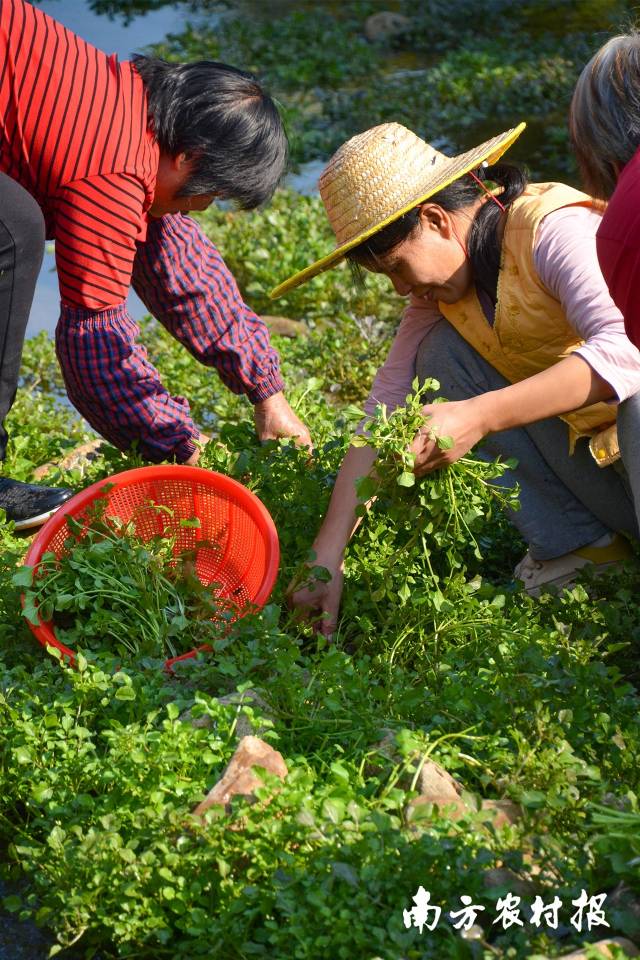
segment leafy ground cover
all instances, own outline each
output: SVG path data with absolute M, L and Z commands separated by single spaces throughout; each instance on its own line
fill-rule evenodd
M 579 70 L 609 34 L 628 24 L 635 15 L 632 0 L 529 0 L 520 4 L 507 0 L 421 0 L 399 0 L 386 6 L 374 0 L 352 0 L 338 4 L 305 2 L 272 8 L 231 5 L 235 13 L 210 26 L 206 14 L 195 17 L 190 27 L 153 48 L 161 55 L 174 60 L 209 56 L 250 68 L 266 81 L 283 106 L 287 119 L 294 163 L 328 157 L 349 135 L 386 120 L 400 121 L 430 141 L 450 149 L 468 148 L 496 133 L 496 123 L 506 128 L 525 118 L 532 127 L 511 153 L 540 179 L 577 176 L 568 145 L 566 118 L 571 95 Z M 409 19 L 405 33 L 370 44 L 362 33 L 366 17 L 384 9 L 393 9 Z
M 404 928 L 403 913 L 422 884 L 439 904 L 457 910 L 462 893 L 494 910 L 498 893 L 485 888 L 485 872 L 501 863 L 534 882 L 548 902 L 555 892 L 568 904 L 583 888 L 595 893 L 638 883 L 638 657 L 640 630 L 634 599 L 637 565 L 624 576 L 534 603 L 514 589 L 510 571 L 522 548 L 495 508 L 484 465 L 471 462 L 409 488 L 394 481 L 405 472 L 395 461 L 411 422 L 377 425 L 377 440 L 388 451 L 389 482 L 349 551 L 343 620 L 335 645 L 327 646 L 292 621 L 283 602 L 283 589 L 305 559 L 361 401 L 383 344 L 337 300 L 341 323 L 312 330 L 307 338 L 279 342 L 294 403 L 313 429 L 316 449 L 311 460 L 288 443 L 256 445 L 247 404 L 222 389 L 153 323 L 143 335 L 171 388 L 193 398 L 196 415 L 219 435 L 205 453 L 205 463 L 246 483 L 267 503 L 279 529 L 284 563 L 272 603 L 259 615 L 239 623 L 210 656 L 171 679 L 149 658 L 115 671 L 112 657 L 85 652 L 78 670 L 65 669 L 36 646 L 19 614 L 19 587 L 10 581 L 27 545 L 6 526 L 2 533 L 0 831 L 5 847 L 4 878 L 17 889 L 3 903 L 20 917 L 32 913 L 60 939 L 106 957 L 194 957 L 216 951 L 220 957 L 444 957 L 557 955 L 584 938 L 565 921 L 558 931 L 488 927 L 483 941 L 465 941 L 443 921 L 432 934 Z M 185 817 L 219 775 L 234 749 L 237 715 L 257 708 L 219 705 L 216 697 L 247 686 L 263 691 L 270 708 L 265 738 L 286 756 L 291 775 L 275 798 L 233 811 L 243 829 L 230 830 L 228 817 L 216 818 L 196 834 L 184 828 Z M 43 338 L 30 342 L 25 356 L 26 383 L 13 414 L 9 467 L 27 477 L 36 463 L 58 458 L 85 435 L 71 410 L 61 402 L 51 343 Z M 523 807 L 523 820 L 499 830 L 474 811 L 455 823 L 430 808 L 426 817 L 408 813 L 415 768 L 425 756 L 436 759 L 478 797 L 512 800 Z M 107 447 L 84 475 L 64 476 L 79 486 L 137 462 Z M 178 718 L 193 707 L 213 717 L 212 729 L 195 729 Z M 633 915 L 622 911 L 608 918 L 617 932 L 633 935 Z M 270 232 L 278 209 L 254 217 L 251 230 Z M 349 372 L 347 401 L 334 388 L 344 365 Z M 209 228 L 228 229 L 228 213 L 209 214 Z M 395 744 L 391 755 L 375 747 L 389 731 Z
M 285 586 L 301 571 L 374 371 L 385 352 L 402 303 L 375 277 L 357 291 L 344 267 L 290 294 L 276 309 L 307 323 L 308 336 L 278 339 L 291 401 L 312 429 L 316 448 L 310 458 L 289 443 L 256 444 L 248 403 L 228 392 L 151 321 L 142 330 L 151 357 L 174 392 L 189 397 L 200 426 L 216 435 L 202 462 L 247 484 L 268 506 L 279 530 L 283 561 L 278 585 L 266 609 L 237 623 L 209 655 L 169 676 L 151 656 L 122 665 L 107 651 L 85 650 L 74 671 L 39 649 L 20 614 L 20 584 L 12 582 L 28 543 L 5 524 L 0 534 L 0 830 L 4 923 L 33 916 L 51 934 L 55 951 L 104 958 L 361 958 L 365 960 L 554 957 L 609 930 L 577 928 L 569 921 L 581 891 L 610 894 L 604 906 L 611 931 L 639 940 L 637 913 L 614 889 L 640 892 L 640 741 L 638 561 L 624 572 L 535 602 L 521 594 L 510 576 L 523 550 L 486 481 L 503 470 L 472 460 L 411 486 L 402 454 L 413 413 L 371 425 L 387 466 L 376 504 L 349 547 L 342 621 L 334 644 L 328 645 L 291 618 L 284 601 Z M 269 287 L 331 245 L 319 200 L 280 193 L 268 210 L 248 215 L 213 210 L 202 217 L 256 308 L 272 314 Z M 60 460 L 89 434 L 65 402 L 51 342 L 39 336 L 25 350 L 24 384 L 10 418 L 9 472 L 28 480 L 37 464 Z M 188 814 L 220 775 L 234 751 L 241 713 L 284 755 L 290 772 L 284 784 L 265 783 L 253 805 L 241 802 L 194 830 Z M 438 31 L 415 33 L 444 77 L 454 59 L 468 63 L 452 105 L 494 95 L 491 69 L 481 82 L 476 52 L 497 43 L 490 16 L 480 19 L 470 2 L 432 5 Z M 335 97 L 365 69 L 358 46 L 338 45 L 337 34 L 373 5 L 350 5 L 320 33 L 314 19 L 291 21 L 289 38 L 271 69 L 293 77 L 296 67 L 285 54 L 305 42 L 309 57 L 336 57 Z M 415 807 L 421 765 L 436 760 L 464 785 L 468 802 L 459 820 L 429 804 Z M 52 472 L 50 480 L 80 487 L 139 462 L 106 446 L 84 471 Z M 421 885 L 444 910 L 435 930 L 406 928 L 403 917 Z M 506 36 L 533 51 L 558 49 L 547 36 L 521 36 L 540 4 L 518 4 Z M 444 915 L 466 896 L 487 909 L 474 938 L 464 938 Z M 536 896 L 564 901 L 557 929 L 529 924 L 529 906 Z M 524 926 L 494 924 L 499 898 L 521 890 Z M 234 27 L 233 41 L 250 53 L 277 24 Z M 513 802 L 522 816 L 499 827 L 479 800 Z M 257 689 L 268 707 L 221 704 L 222 694 Z M 474 9 L 478 45 L 460 50 L 460 32 Z M 193 52 L 211 49 L 192 33 L 171 43 Z M 494 1 L 482 9 L 508 20 L 509 5 Z M 339 129 L 318 123 L 323 149 Z M 209 726 L 193 727 L 184 712 L 209 718 Z

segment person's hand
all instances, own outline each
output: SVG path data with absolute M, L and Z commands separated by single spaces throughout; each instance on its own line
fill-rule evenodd
M 344 579 L 342 564 L 335 564 L 328 566 L 320 559 L 316 559 L 314 566 L 322 566 L 329 571 L 330 577 L 326 582 L 312 578 L 312 567 L 309 571 L 310 580 L 297 589 L 295 580 L 288 588 L 288 603 L 291 608 L 297 611 L 301 619 L 311 622 L 313 629 L 327 637 L 331 636 L 336 630 Z
M 418 432 L 410 448 L 415 455 L 414 473 L 420 477 L 434 470 L 448 466 L 462 457 L 488 433 L 479 406 L 474 403 L 475 397 L 469 400 L 432 404 L 423 407 L 422 412 L 426 419 L 425 425 Z M 447 438 L 454 442 L 448 449 L 440 447 L 436 441 L 436 437 Z
M 184 463 L 189 466 L 195 466 L 199 459 L 202 448 L 210 441 L 210 437 L 200 432 L 197 442 L 196 448 L 189 458 Z
M 309 431 L 303 422 L 299 419 L 290 406 L 283 393 L 279 392 L 266 399 L 254 405 L 254 419 L 257 436 L 261 442 L 282 437 L 293 437 L 299 446 L 312 448 L 312 441 Z

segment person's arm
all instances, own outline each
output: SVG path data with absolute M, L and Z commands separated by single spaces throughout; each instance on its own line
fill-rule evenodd
M 309 432 L 293 411 L 285 398 L 278 354 L 271 344 L 267 325 L 243 301 L 234 278 L 216 248 L 193 219 L 183 214 L 172 214 L 150 221 L 145 242 L 139 243 L 133 270 L 133 286 L 149 310 L 190 353 L 204 365 L 214 367 L 227 387 L 236 394 L 245 394 L 254 406 L 254 415 L 258 437 L 262 440 L 283 436 L 295 436 L 304 446 L 311 443 Z
M 424 407 L 424 412 L 429 421 L 417 436 L 413 446 L 418 476 L 451 464 L 465 454 L 488 433 L 521 426 L 549 417 L 560 415 L 596 402 L 625 398 L 640 389 L 640 355 L 625 336 L 622 318 L 612 301 L 598 266 L 595 244 L 599 215 L 591 210 L 575 207 L 547 215 L 539 230 L 534 257 L 539 276 L 549 291 L 562 304 L 567 320 L 587 342 L 570 356 L 544 371 L 516 384 L 464 401 Z M 431 430 L 454 439 L 454 447 L 441 451 L 431 438 Z
M 315 556 L 313 564 L 327 569 L 331 578 L 326 582 L 313 580 L 290 593 L 290 603 L 311 619 L 316 621 L 319 630 L 326 636 L 333 634 L 336 628 L 343 584 L 344 555 L 346 547 L 359 522 L 355 512 L 359 502 L 356 492 L 356 481 L 370 473 L 376 458 L 376 452 L 368 446 L 358 447 L 351 446 L 347 452 L 340 468 L 336 481 L 327 513 L 312 546 Z
M 369 446 L 351 447 L 347 452 L 339 471 L 326 515 L 312 546 L 315 556 L 314 564 L 326 568 L 330 574 L 329 582 L 314 581 L 290 593 L 290 603 L 316 621 L 318 628 L 325 636 L 335 632 L 342 591 L 344 555 L 346 547 L 359 522 L 355 512 L 359 502 L 356 491 L 356 481 L 372 472 L 377 453 Z M 405 402 L 415 376 L 415 359 L 420 343 L 432 325 L 440 319 L 440 314 L 433 305 L 414 300 L 405 312 L 388 356 L 376 376 L 364 411 L 371 416 L 378 404 L 384 404 L 389 412 Z
M 622 401 L 640 390 L 640 354 L 627 337 L 623 315 L 613 301 L 599 266 L 597 247 L 597 234 L 602 218 L 598 211 L 583 207 L 567 207 L 546 216 L 539 227 L 534 256 L 540 278 L 549 291 L 561 304 L 568 321 L 585 342 L 574 354 L 580 356 L 605 380 L 612 386 L 614 399 Z
M 138 328 L 127 312 L 123 303 L 102 311 L 71 307 L 63 304 L 56 332 L 56 351 L 70 401 L 98 433 L 122 450 L 127 450 L 135 444 L 141 455 L 153 462 L 174 459 L 181 463 L 194 464 L 198 456 L 198 444 L 206 441 L 197 428 L 191 417 L 188 403 L 185 398 L 171 396 L 162 383 L 158 372 L 148 359 L 145 348 L 137 342 Z
M 462 457 L 486 435 L 515 427 L 519 427 L 600 401 L 610 399 L 613 393 L 612 388 L 579 356 L 570 356 L 544 371 L 518 383 L 462 401 L 426 405 L 422 411 L 425 417 L 425 427 L 420 429 L 411 448 L 416 455 L 414 473 L 419 476 L 450 465 Z M 441 449 L 433 438 L 434 434 L 441 437 L 451 437 L 454 442 L 450 449 Z

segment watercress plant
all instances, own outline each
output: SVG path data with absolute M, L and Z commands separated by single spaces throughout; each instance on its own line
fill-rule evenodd
M 122 657 L 173 657 L 220 638 L 230 619 L 239 614 L 237 605 L 221 596 L 220 584 L 203 585 L 195 572 L 198 550 L 217 550 L 217 545 L 207 540 L 198 541 L 193 550 L 176 552 L 177 534 L 158 534 L 144 540 L 137 532 L 134 520 L 124 522 L 106 514 L 106 500 L 97 500 L 82 523 L 69 516 L 66 521 L 69 532 L 59 556 L 52 552 L 45 553 L 36 568 L 23 568 L 13 576 L 14 585 L 25 587 L 24 615 L 35 626 L 41 621 L 53 621 L 57 638 L 72 649 L 111 650 Z M 199 526 L 199 519 L 179 520 L 179 526 Z M 168 508 L 148 503 L 144 509 L 165 513 Z

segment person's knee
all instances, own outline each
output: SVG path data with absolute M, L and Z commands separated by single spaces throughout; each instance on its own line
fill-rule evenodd
M 618 407 L 617 415 L 618 440 L 621 449 L 632 445 L 637 448 L 640 441 L 640 391 L 621 402 Z
M 463 400 L 487 391 L 493 387 L 488 381 L 484 362 L 474 349 L 458 332 L 450 323 L 443 318 L 428 332 L 419 346 L 416 358 L 416 375 L 421 383 L 430 378 L 439 381 L 440 389 L 435 393 L 425 394 L 426 397 L 442 396 L 449 400 Z
M 636 423 L 640 417 L 640 391 L 621 402 L 618 407 L 618 421 L 626 425 L 631 422 Z
M 640 392 L 623 401 L 618 408 L 617 423 L 618 443 L 624 464 L 632 482 L 636 479 L 631 477 L 631 473 L 640 472 Z
M 456 331 L 446 320 L 442 319 L 433 326 L 421 341 L 416 357 L 416 374 L 421 382 L 428 379 L 436 379 L 440 381 L 444 373 L 450 369 L 452 353 L 451 348 L 455 339 L 452 335 L 457 336 Z

